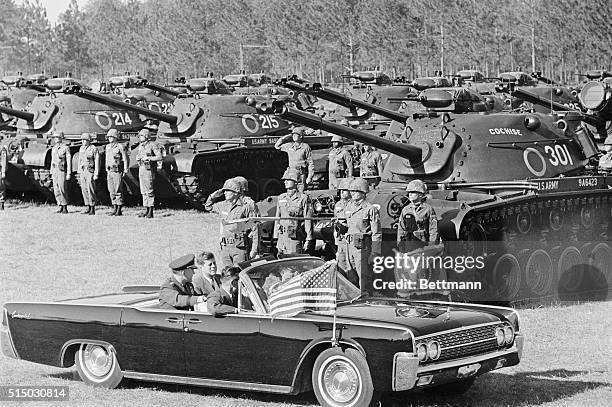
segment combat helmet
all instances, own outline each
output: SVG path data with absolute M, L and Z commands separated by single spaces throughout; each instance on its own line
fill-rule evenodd
M 350 185 L 352 181 L 352 178 L 341 178 L 339 181 L 337 189 L 340 190 L 348 190 L 350 189 Z
M 81 140 L 86 140 L 91 142 L 92 141 L 92 137 L 91 133 L 83 132 L 81 135 Z
M 425 183 L 422 181 L 417 179 L 415 180 L 410 181 L 406 189 L 407 192 L 415 192 L 423 194 L 427 194 L 427 187 Z
M 333 135 L 331 139 L 331 143 L 336 142 L 344 143 L 344 138 L 341 136 L 337 135 Z
M 147 139 L 151 138 L 150 137 L 150 130 L 148 128 L 144 128 L 139 131 L 138 136 L 143 136 Z
M 291 180 L 295 182 L 296 184 L 298 181 L 298 174 L 296 170 L 289 168 L 283 173 L 282 180 Z
M 366 194 L 369 190 L 369 188 L 368 184 L 366 180 L 362 178 L 356 178 L 350 183 L 349 190 L 352 191 L 358 191 L 362 192 Z
M 230 178 L 225 181 L 223 186 L 222 189 L 224 191 L 231 191 L 237 193 L 241 193 L 241 186 L 239 182 L 234 178 Z
M 109 129 L 105 137 L 108 139 L 108 138 L 113 137 L 117 139 L 118 137 L 118 130 L 113 128 L 111 129 Z

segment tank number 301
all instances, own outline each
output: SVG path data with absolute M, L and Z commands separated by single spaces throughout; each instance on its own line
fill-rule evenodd
M 566 165 L 573 165 L 573 159 L 568 149 L 567 145 L 560 145 L 558 144 L 553 146 L 547 144 L 544 148 L 544 153 L 547 157 L 547 161 L 553 166 Z M 523 158 L 526 165 L 530 172 L 539 177 L 543 176 L 546 172 L 547 165 L 544 156 L 537 149 L 529 147 L 523 152 Z M 530 156 L 536 156 L 540 163 L 533 162 L 530 160 Z
M 276 117 L 272 115 L 252 115 L 248 114 L 242 116 L 242 122 L 243 126 L 248 132 L 253 133 L 257 133 L 260 128 L 264 130 L 274 129 L 279 128 L 279 123 Z

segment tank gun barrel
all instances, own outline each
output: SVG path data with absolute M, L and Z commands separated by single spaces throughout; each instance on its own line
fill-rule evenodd
M 311 86 L 305 85 L 293 81 L 289 81 L 284 85 L 288 88 L 295 91 L 307 93 L 328 101 L 350 108 L 354 107 L 363 109 L 387 118 L 403 123 L 410 117 L 406 115 L 393 110 L 382 107 L 363 101 L 348 97 L 342 93 L 328 89 L 326 89 L 319 83 L 315 83 Z
M 12 116 L 31 122 L 34 120 L 35 115 L 32 113 L 14 109 L 8 107 L 2 106 L 0 106 L 0 112 L 10 116 Z
M 160 92 L 161 93 L 165 93 L 175 97 L 179 95 L 181 93 L 180 92 L 170 89 L 161 85 L 156 84 L 145 81 L 143 84 L 143 86 L 149 89 Z
M 312 114 L 296 109 L 287 107 L 283 102 L 275 101 L 271 106 L 262 104 L 255 106 L 260 112 L 269 114 L 272 112 L 279 115 L 289 121 L 297 123 L 314 129 L 318 129 L 342 136 L 348 139 L 366 144 L 395 154 L 411 161 L 415 160 L 420 161 L 423 153 L 421 148 L 412 145 L 396 142 L 339 124 L 327 121 L 316 115 Z
M 78 96 L 92 101 L 135 112 L 154 119 L 174 125 L 178 122 L 178 117 L 176 116 L 159 112 L 121 101 L 83 89 L 79 87 L 74 87 L 70 93 L 73 93 Z

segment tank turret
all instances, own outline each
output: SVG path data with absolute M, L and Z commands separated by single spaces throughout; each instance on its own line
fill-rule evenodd
M 369 192 L 367 200 L 380 208 L 383 233 L 383 254 L 394 256 L 398 220 L 401 210 L 408 202 L 405 186 L 417 178 L 427 184 L 430 196 L 426 201 L 436 210 L 440 234 L 445 244 L 445 254 L 456 256 L 482 256 L 484 267 L 469 273 L 448 269 L 448 281 L 480 280 L 484 288 L 479 292 L 461 292 L 474 300 L 519 303 L 524 301 L 545 302 L 551 299 L 581 298 L 593 291 L 606 298 L 608 294 L 607 274 L 612 264 L 612 251 L 608 237 L 612 231 L 612 179 L 592 166 L 593 145 L 589 137 L 558 123 L 566 116 L 540 113 L 494 113 L 482 115 L 462 115 L 445 112 L 425 119 L 427 125 L 414 125 L 418 118 L 407 121 L 407 130 L 397 142 L 323 120 L 319 117 L 278 103 L 270 108 L 286 119 L 384 149 L 385 163 L 381 185 Z M 313 213 L 323 217 L 331 217 L 336 192 L 312 191 Z M 318 224 L 319 237 L 329 236 L 325 231 L 328 220 Z M 392 273 L 381 278 L 398 278 Z

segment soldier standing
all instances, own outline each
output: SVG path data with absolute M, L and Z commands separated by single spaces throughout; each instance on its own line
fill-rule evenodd
M 334 226 L 334 236 L 337 249 L 336 258 L 339 270 L 347 277 L 349 268 L 347 235 L 345 234 L 348 230 L 347 221 L 348 215 L 346 211 L 347 206 L 351 203 L 351 195 L 349 190 L 350 184 L 352 180 L 349 178 L 343 178 L 339 180 L 339 186 L 340 200 L 334 205 L 334 216 L 336 219 Z
M 329 189 L 334 189 L 338 188 L 339 182 L 341 179 L 350 178 L 353 176 L 353 159 L 351 154 L 343 145 L 344 139 L 338 135 L 333 135 L 331 140 L 332 144 L 332 148 L 329 153 L 329 170 L 328 174 L 329 184 Z
M 67 199 L 66 182 L 70 180 L 72 169 L 72 158 L 69 147 L 63 143 L 64 137 L 64 132 L 57 132 L 53 134 L 54 144 L 51 153 L 51 172 L 55 197 L 56 201 L 60 208 L 56 213 L 68 213 L 67 206 Z
M 233 178 L 239 184 L 240 188 L 240 196 L 244 203 L 252 207 L 252 210 L 256 217 L 261 215 L 258 207 L 254 201 L 251 197 L 247 195 L 248 189 L 248 181 L 245 177 L 237 176 Z M 252 227 L 248 236 L 249 240 L 247 247 L 253 247 L 253 243 L 257 238 L 258 243 L 261 240 L 257 237 L 261 235 L 260 224 L 261 223 L 257 222 Z M 254 254 L 251 253 L 250 258 L 254 258 L 259 252 L 259 248 L 258 245 Z
M 377 187 L 380 181 L 383 168 L 382 159 L 381 154 L 369 145 L 364 145 L 365 152 L 361 155 L 360 168 L 360 177 L 366 179 L 369 187 Z
M 96 147 L 92 143 L 91 145 L 92 138 L 90 133 L 82 133 L 81 139 L 82 141 L 82 145 L 79 150 L 78 166 L 80 173 L 79 180 L 84 203 L 88 208 L 83 214 L 95 215 L 96 196 L 95 183 L 99 177 L 99 153 Z
M 245 227 L 246 223 L 225 223 L 229 221 L 259 216 L 259 212 L 255 204 L 247 204 L 241 196 L 241 189 L 239 183 L 234 179 L 229 179 L 224 183 L 223 188 L 212 193 L 208 198 L 205 204 L 205 209 L 218 214 L 222 216 L 221 225 L 221 237 L 220 241 L 221 259 L 225 266 L 235 265 L 257 255 L 259 244 L 259 235 L 257 227 L 249 228 Z M 226 199 L 221 201 L 222 196 Z
M 380 256 L 382 247 L 382 235 L 379 210 L 365 199 L 368 189 L 368 182 L 361 178 L 356 178 L 351 182 L 350 187 L 352 202 L 344 209 L 348 216 L 347 222 L 348 226 L 347 237 L 348 258 L 350 270 L 349 279 L 362 289 L 361 291 L 371 294 L 373 290 L 371 269 L 369 265 L 373 263 L 375 256 Z
M 275 222 L 274 235 L 277 239 L 277 249 L 279 254 L 302 253 L 304 250 L 304 245 L 305 241 L 312 242 L 312 220 L 298 220 L 282 219 Z M 283 175 L 283 180 L 287 191 L 279 196 L 277 206 L 276 217 L 302 217 L 307 218 L 311 216 L 311 208 L 309 197 L 302 192 L 297 190 L 297 186 L 299 177 L 298 173 L 292 169 L 287 169 Z
M 408 196 L 410 201 L 402 210 L 399 219 L 397 233 L 397 242 L 400 252 L 406 253 L 423 247 L 431 243 L 436 243 L 438 239 L 438 234 L 437 219 L 435 211 L 432 206 L 425 202 L 427 192 L 427 188 L 423 181 L 419 180 L 412 180 L 407 187 Z
M 314 164 L 312 156 L 312 151 L 309 145 L 302 141 L 307 129 L 303 127 L 293 127 L 292 134 L 281 137 L 275 144 L 276 149 L 286 152 L 288 156 L 288 168 L 296 171 L 298 175 L 298 191 L 303 192 L 307 184 L 311 183 L 314 176 Z M 285 143 L 291 137 L 294 142 Z
M 5 181 L 8 162 L 8 150 L 4 144 L 0 144 L 0 210 L 4 210 L 5 206 L 6 194 L 6 190 Z
M 108 216 L 122 216 L 123 196 L 123 176 L 126 175 L 129 167 L 129 156 L 124 145 L 117 142 L 118 131 L 115 129 L 110 129 L 105 137 L 109 140 L 105 151 L 105 163 L 107 174 L 107 184 L 109 193 L 114 209 L 114 211 Z
M 138 215 L 140 217 L 153 218 L 153 211 L 155 194 L 154 191 L 154 183 L 157 166 L 157 162 L 163 161 L 162 153 L 158 144 L 150 140 L 150 132 L 147 128 L 140 130 L 139 135 L 140 143 L 138 147 L 138 152 L 136 158 L 139 165 L 139 183 L 144 207 L 146 208 L 145 212 Z

